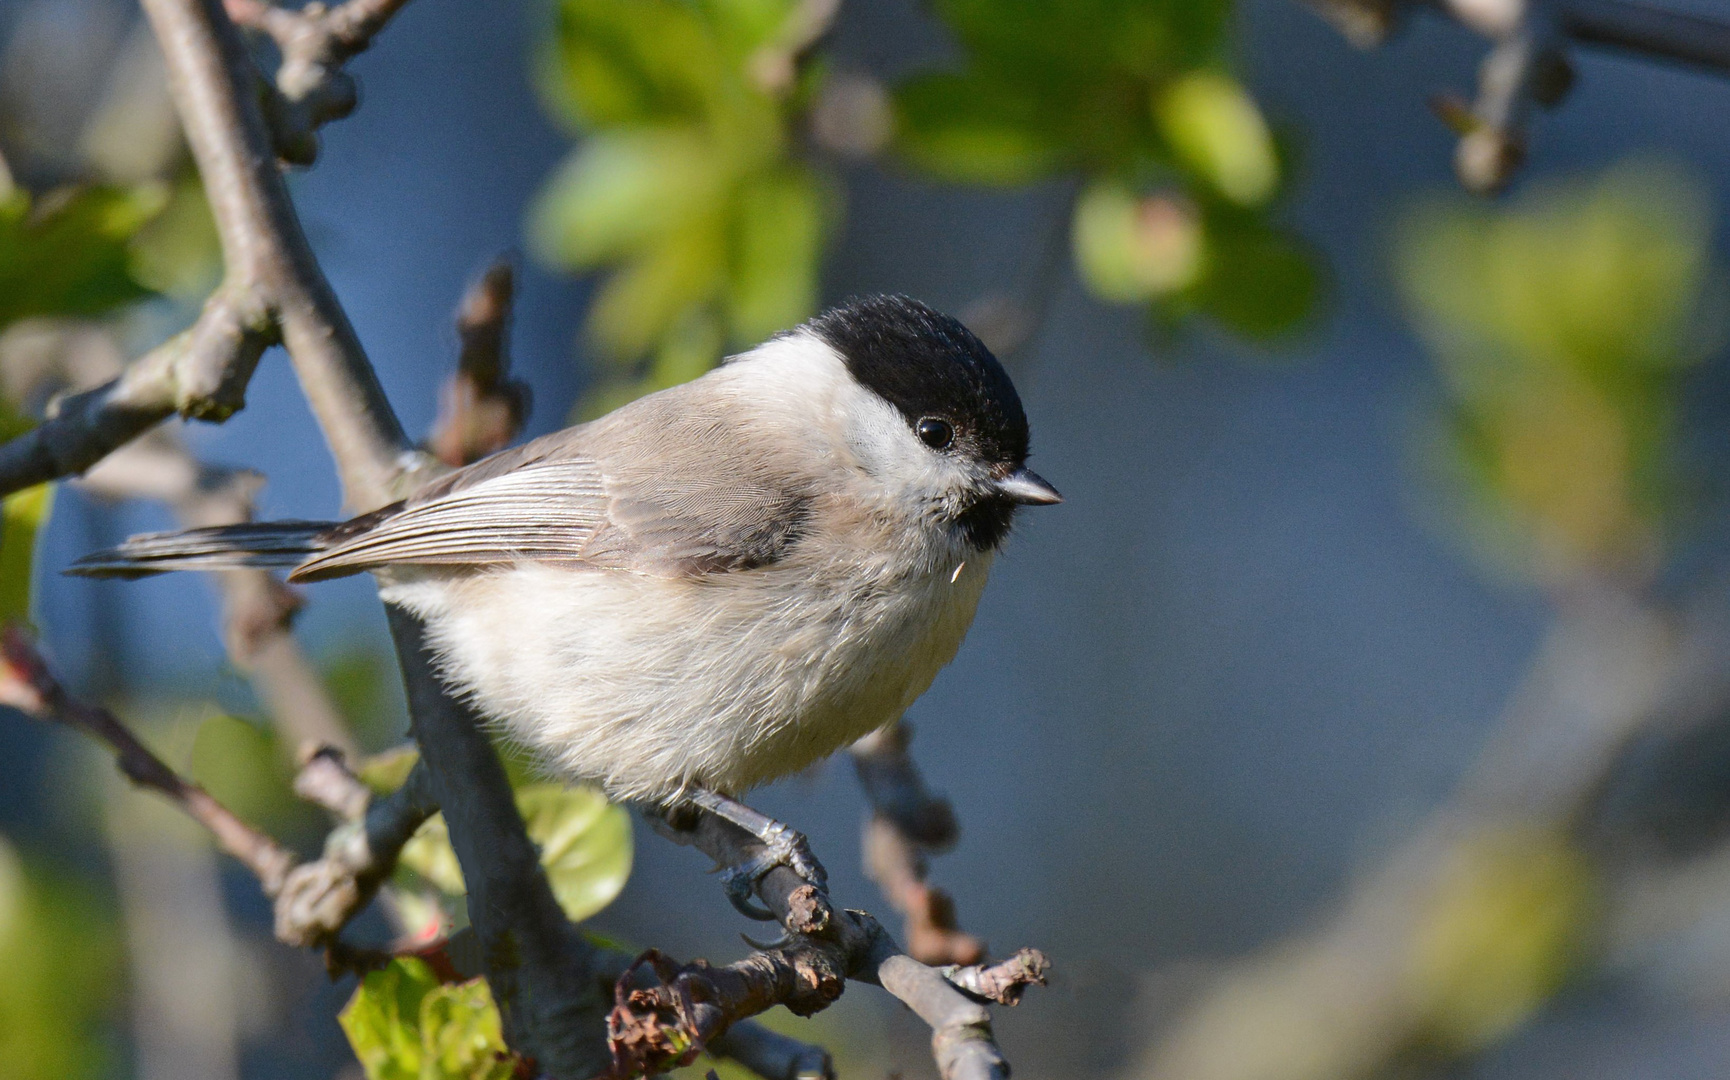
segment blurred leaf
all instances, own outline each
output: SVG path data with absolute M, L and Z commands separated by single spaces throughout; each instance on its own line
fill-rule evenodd
M 734 254 L 729 293 L 730 328 L 735 341 L 752 344 L 801 320 L 815 308 L 817 279 L 826 217 L 825 193 L 814 173 L 802 167 L 791 166 L 762 175 L 740 189 L 735 229 Z
M 600 287 L 591 307 L 586 331 L 607 352 L 618 358 L 632 358 L 647 352 L 692 309 L 717 294 L 725 281 L 727 263 L 725 219 L 718 215 L 695 221 L 645 254 L 625 264 Z
M 54 491 L 53 484 L 40 484 L 5 497 L 3 505 L 3 522 L 0 526 L 0 626 L 31 621 L 33 588 L 36 560 L 36 539 L 51 514 Z
M 268 827 L 304 814 L 303 805 L 292 794 L 293 775 L 273 730 L 226 714 L 216 714 L 201 722 L 193 739 L 187 769 L 191 778 L 245 821 Z
M 1710 336 L 1704 332 L 1712 220 L 1697 185 L 1670 169 L 1636 162 L 1615 167 L 1595 179 L 1533 188 L 1503 210 L 1436 201 L 1413 210 L 1398 233 L 1396 268 L 1405 299 L 1436 360 L 1447 402 L 1438 463 L 1463 498 L 1477 539 L 1486 552 L 1547 579 L 1586 573 L 1652 573 L 1659 561 L 1664 527 L 1675 511 L 1678 488 L 1673 450 L 1681 371 L 1701 359 Z
M 1184 289 L 1194 282 L 1203 268 L 1205 239 L 1197 212 L 1184 201 L 1167 193 L 1139 196 L 1121 184 L 1107 182 L 1090 185 L 1078 199 L 1074 215 L 1072 241 L 1076 263 L 1089 287 L 1100 297 L 1117 302 L 1144 301 Z
M 650 241 L 668 236 L 692 217 L 712 212 L 724 193 L 717 188 L 710 149 L 699 132 L 684 128 L 657 128 L 602 134 L 588 140 L 548 183 L 532 208 L 529 229 L 542 259 L 577 269 L 589 269 L 642 251 Z
M 532 840 L 536 843 L 556 897 L 569 918 L 580 922 L 605 908 L 621 891 L 631 872 L 633 843 L 629 815 L 594 789 L 542 782 L 522 785 L 517 790 L 517 802 Z M 427 821 L 403 849 L 399 862 L 449 895 L 464 895 L 466 889 L 442 813 Z
M 1306 245 L 1292 237 L 1253 222 L 1242 222 L 1220 227 L 1219 218 L 1209 220 L 1207 268 L 1194 296 L 1197 308 L 1236 333 L 1255 340 L 1274 340 L 1299 328 L 1318 306 L 1323 289 L 1319 260 Z
M 222 269 L 221 250 L 215 223 L 199 179 L 194 173 L 174 184 L 161 212 L 141 227 L 130 242 L 129 275 L 145 288 L 184 300 L 195 300 L 209 293 L 217 284 Z
M 1575 965 L 1592 908 L 1592 875 L 1584 858 L 1559 834 L 1505 827 L 1465 837 L 1450 853 L 1412 941 L 1410 991 L 1427 1006 L 1427 1036 L 1453 1053 L 1479 1049 L 1502 1038 L 1531 1015 L 1559 987 Z
M 724 341 L 753 342 L 811 314 L 830 198 L 819 177 L 791 159 L 791 121 L 809 102 L 822 72 L 809 64 L 786 93 L 761 84 L 756 74 L 764 49 L 780 47 L 800 15 L 798 0 L 560 0 L 541 66 L 541 88 L 552 110 L 586 132 L 586 139 L 537 197 L 527 222 L 531 246 L 542 259 L 571 270 L 606 272 L 591 306 L 585 331 L 613 370 L 599 381 L 606 399 L 628 398 L 676 369 L 688 378 L 716 364 Z M 696 334 L 690 327 L 720 318 L 722 334 Z M 707 343 L 710 351 L 693 364 L 697 342 Z
M 1027 109 L 1018 108 L 1014 98 L 979 84 L 979 80 L 945 72 L 913 78 L 896 89 L 898 152 L 913 164 L 936 177 L 954 182 L 1015 185 L 1027 183 L 1052 173 L 1066 162 L 1065 146 L 1042 129 L 1039 119 Z
M 0 327 L 26 317 L 50 315 L 92 316 L 149 295 L 149 290 L 132 276 L 133 258 L 130 241 L 168 202 L 168 192 L 160 185 L 143 185 L 129 189 L 95 186 L 60 191 L 35 200 L 20 188 L 0 199 Z
M 397 958 L 387 967 L 367 974 L 338 1018 L 369 1080 L 508 1080 L 515 1072 L 515 1060 L 504 1044 L 498 1010 L 483 978 L 453 985 L 441 984 L 426 962 L 413 958 Z
M 518 803 L 531 837 L 540 849 L 549 882 L 567 917 L 575 921 L 586 919 L 604 909 L 619 893 L 630 876 L 633 848 L 629 813 L 609 802 L 597 789 L 541 782 L 518 789 Z
M 89 884 L 72 884 L 35 869 L 27 869 L 8 843 L 0 839 L 0 977 L 0 1080 L 81 1080 L 112 1075 L 112 1054 L 101 1034 L 124 980 L 119 974 L 122 959 L 113 919 L 93 903 Z
M 384 794 L 400 788 L 406 781 L 419 757 L 418 749 L 412 742 L 368 757 L 360 762 L 356 770 L 360 779 L 375 793 Z
M 1246 207 L 1266 203 L 1275 193 L 1279 179 L 1279 167 L 1272 137 L 1253 99 L 1238 82 L 1219 72 L 1201 71 L 1184 76 L 1157 94 L 1153 107 L 1162 132 L 1179 159 L 1229 200 Z

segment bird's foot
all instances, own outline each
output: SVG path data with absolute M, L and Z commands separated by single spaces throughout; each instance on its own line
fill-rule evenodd
M 755 900 L 757 885 L 776 868 L 785 867 L 826 896 L 828 891 L 826 870 L 811 852 L 807 838 L 796 830 L 733 799 L 709 791 L 698 790 L 688 793 L 692 803 L 753 836 L 762 845 L 749 859 L 723 871 L 722 882 L 728 901 L 742 914 L 758 921 L 774 921 L 778 916 Z

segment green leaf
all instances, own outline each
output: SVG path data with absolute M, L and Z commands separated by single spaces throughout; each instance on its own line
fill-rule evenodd
M 191 778 L 245 821 L 273 825 L 303 813 L 303 805 L 292 796 L 293 775 L 274 731 L 227 714 L 216 714 L 200 724 L 194 736 L 187 767 Z
M 385 968 L 366 975 L 338 1019 L 369 1080 L 506 1080 L 514 1074 L 515 1060 L 504 1043 L 500 1015 L 483 978 L 453 985 L 441 984 L 429 965 L 416 958 L 396 958 Z
M 162 210 L 169 198 L 162 185 L 144 185 L 130 189 L 96 186 L 60 191 L 34 201 L 20 189 L 0 199 L 0 327 L 26 317 L 51 315 L 94 316 L 149 295 L 149 290 L 134 278 L 131 241 L 140 228 Z
M 603 910 L 621 891 L 631 872 L 633 843 L 629 814 L 592 788 L 537 781 L 517 788 L 517 803 L 530 837 L 540 849 L 542 863 L 554 892 L 568 917 L 577 922 Z M 442 814 L 424 824 L 404 848 L 399 863 L 451 896 L 465 895 L 466 889 Z
M 1323 280 L 1317 257 L 1299 240 L 1265 227 L 1241 225 L 1210 229 L 1206 274 L 1195 289 L 1194 301 L 1201 310 L 1232 331 L 1255 340 L 1273 340 L 1298 330 L 1317 308 L 1322 298 Z
M 24 863 L 4 839 L 0 837 L 0 974 L 0 1080 L 89 1080 L 114 1074 L 111 1050 L 103 1036 L 124 980 L 120 973 L 123 960 L 113 917 L 93 903 L 91 883 L 68 881 Z
M 1206 240 L 1198 214 L 1186 201 L 1169 193 L 1140 196 L 1119 183 L 1092 184 L 1077 200 L 1072 233 L 1074 257 L 1084 280 L 1096 295 L 1114 302 L 1137 302 L 1171 294 L 1192 285 L 1202 271 Z
M 3 522 L 0 526 L 0 625 L 30 622 L 36 557 L 36 539 L 51 514 L 54 488 L 52 484 L 42 484 L 8 495 L 3 502 Z
M 539 847 L 549 881 L 567 917 L 578 922 L 600 912 L 620 893 L 631 872 L 633 849 L 629 813 L 611 803 L 597 789 L 539 782 L 519 789 L 516 797 L 530 836 Z
M 1253 99 L 1238 82 L 1219 72 L 1199 71 L 1182 77 L 1155 95 L 1152 105 L 1162 133 L 1178 158 L 1228 200 L 1243 206 L 1259 206 L 1271 199 L 1279 182 L 1279 166 L 1273 138 Z
M 611 357 L 625 359 L 638 358 L 652 349 L 692 308 L 708 301 L 724 285 L 726 269 L 726 219 L 720 213 L 692 222 L 616 272 L 602 285 L 591 306 L 587 327 L 589 335 Z
M 735 253 L 729 289 L 730 319 L 734 340 L 753 343 L 792 326 L 812 314 L 816 304 L 819 265 L 827 210 L 825 193 L 814 174 L 801 166 L 775 170 L 752 181 L 740 192 L 735 223 Z
M 713 167 L 713 149 L 697 130 L 676 128 L 656 128 L 605 134 L 589 139 L 548 182 L 531 207 L 528 230 L 537 253 L 544 261 L 577 270 L 590 269 L 642 251 L 652 241 L 664 239 L 693 217 L 713 213 L 723 194 Z
M 1065 147 L 1042 129 L 1034 109 L 1020 106 L 1011 88 L 994 86 L 978 79 L 939 73 L 910 80 L 896 90 L 897 124 L 896 150 L 912 164 L 938 178 L 953 182 L 998 185 L 1022 185 L 1049 175 L 1065 162 Z

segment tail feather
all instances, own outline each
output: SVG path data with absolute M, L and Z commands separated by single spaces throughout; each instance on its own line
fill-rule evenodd
M 294 566 L 326 546 L 328 534 L 335 526 L 335 522 L 279 521 L 220 526 L 133 536 L 117 547 L 83 556 L 66 569 L 65 574 L 87 577 L 139 577 L 172 571 Z

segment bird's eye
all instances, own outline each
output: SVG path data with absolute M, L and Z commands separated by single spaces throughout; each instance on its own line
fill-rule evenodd
M 936 450 L 943 450 L 949 447 L 953 440 L 953 429 L 950 423 L 941 419 L 928 417 L 920 420 L 916 426 L 916 434 L 927 445 Z

